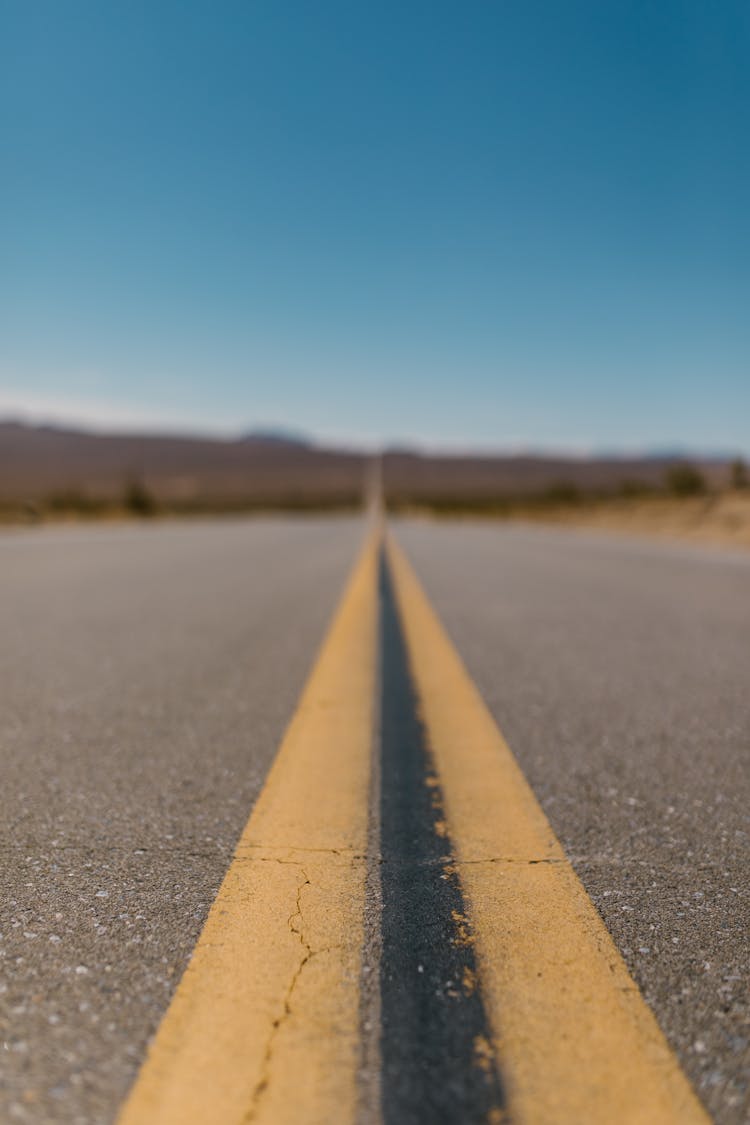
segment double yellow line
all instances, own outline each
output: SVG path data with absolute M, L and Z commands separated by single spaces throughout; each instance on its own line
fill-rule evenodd
M 309 1125 L 355 1124 L 359 1115 L 358 1076 L 362 1061 L 360 1001 L 367 870 L 368 826 L 377 701 L 379 531 L 375 530 L 362 552 L 299 704 L 186 970 L 121 1115 L 119 1125 Z M 537 1125 L 690 1125 L 708 1120 L 498 730 L 398 547 L 387 537 L 385 545 L 423 720 L 444 794 L 447 819 L 474 936 L 481 989 L 513 1122 Z

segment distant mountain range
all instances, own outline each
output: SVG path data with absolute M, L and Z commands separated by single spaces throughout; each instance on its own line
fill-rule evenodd
M 282 446 L 310 447 L 315 443 L 305 435 L 292 431 L 281 429 L 269 429 L 261 428 L 252 430 L 240 437 L 240 442 Z
M 77 492 L 92 498 L 115 498 L 136 481 L 162 502 L 233 501 L 345 500 L 363 495 L 373 458 L 358 451 L 336 450 L 316 445 L 303 436 L 275 430 L 252 431 L 235 440 L 182 436 L 94 433 L 69 428 L 31 425 L 16 421 L 0 421 L 0 500 L 36 502 L 61 493 Z M 589 491 L 615 491 L 625 483 L 659 486 L 669 465 L 685 458 L 681 455 L 573 458 L 538 455 L 479 456 L 430 454 L 402 449 L 386 451 L 383 456 L 383 480 L 387 494 L 401 498 L 525 495 L 563 484 Z M 727 475 L 725 459 L 695 460 L 708 480 L 719 484 Z
M 156 498 L 165 501 L 235 499 L 289 500 L 295 498 L 360 496 L 364 487 L 364 459 L 360 454 L 316 448 L 303 438 L 273 431 L 252 432 L 236 440 L 165 435 L 103 434 L 49 426 L 34 426 L 16 422 L 0 422 L 0 498 L 31 501 L 74 490 L 94 498 L 113 498 L 135 481 L 147 488 Z
M 478 457 L 467 455 L 423 455 L 402 450 L 385 454 L 383 470 L 384 487 L 390 496 L 419 499 L 440 498 L 445 500 L 470 498 L 515 497 L 537 494 L 563 486 L 583 492 L 608 494 L 620 491 L 624 486 L 657 488 L 662 485 L 670 467 L 686 460 L 697 466 L 708 484 L 722 485 L 727 478 L 727 459 L 690 458 L 680 455 L 581 457 L 548 456 L 532 454 Z

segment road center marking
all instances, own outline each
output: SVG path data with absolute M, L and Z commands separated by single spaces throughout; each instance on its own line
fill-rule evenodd
M 292 721 L 246 827 L 193 954 L 120 1117 L 119 1125 L 228 1125 L 354 1122 L 356 1114 L 359 1053 L 359 985 L 362 953 L 371 752 L 377 652 L 377 535 L 373 532 L 354 571 Z
M 534 795 L 421 588 L 403 553 L 389 536 L 388 555 L 423 719 L 443 790 L 446 815 L 475 937 L 480 986 L 493 1035 L 493 1047 L 507 1093 L 511 1120 L 522 1125 L 698 1125 L 709 1121 L 599 916 L 564 853 Z
M 406 1122 L 455 1122 L 461 1125 L 495 1125 L 504 1119 L 504 1095 L 488 1039 L 490 1030 L 479 991 L 473 942 L 453 850 L 443 817 L 443 796 L 418 710 L 403 634 L 393 595 L 392 581 L 384 560 L 381 572 L 380 879 L 382 898 L 380 979 L 381 1063 L 381 1119 L 385 1125 L 402 1125 Z

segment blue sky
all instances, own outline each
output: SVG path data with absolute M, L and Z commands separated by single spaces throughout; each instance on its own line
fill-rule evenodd
M 0 1 L 0 411 L 115 426 L 151 426 L 229 432 L 278 424 L 338 441 L 411 441 L 452 447 L 590 449 L 750 449 L 750 9 L 745 1 L 534 0 L 248 0 Z

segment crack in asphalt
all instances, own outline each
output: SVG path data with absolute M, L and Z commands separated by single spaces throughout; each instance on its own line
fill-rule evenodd
M 302 879 L 297 889 L 295 910 L 289 917 L 287 922 L 290 932 L 298 936 L 303 953 L 290 981 L 283 1003 L 283 1011 L 273 1022 L 266 1045 L 261 1074 L 253 1092 L 249 1108 L 244 1120 L 247 1125 L 255 1120 L 263 1097 L 270 1085 L 270 1071 L 275 1042 L 281 1028 L 292 1014 L 292 998 L 304 968 L 318 951 L 313 950 L 304 933 L 304 918 L 302 908 L 302 894 L 305 886 L 310 886 L 311 882 L 305 870 L 301 868 Z M 299 927 L 294 923 L 299 919 Z

